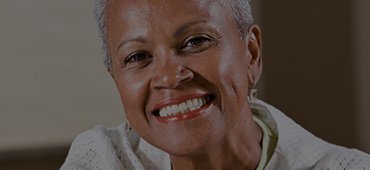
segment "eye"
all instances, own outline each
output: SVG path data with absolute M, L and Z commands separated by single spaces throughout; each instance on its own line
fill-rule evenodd
M 215 42 L 214 38 L 204 34 L 199 34 L 197 35 L 193 35 L 185 39 L 185 40 L 181 48 L 181 51 L 184 52 L 188 52 L 192 53 L 204 51 L 210 47 L 215 44 Z
M 152 61 L 152 57 L 149 53 L 142 51 L 137 51 L 139 52 L 135 52 L 127 56 L 125 60 L 124 61 L 124 66 L 132 65 L 133 66 L 144 66 Z
M 193 47 L 202 45 L 202 44 L 210 41 L 210 38 L 204 35 L 200 35 L 198 36 L 190 37 L 188 41 L 185 42 L 185 47 Z

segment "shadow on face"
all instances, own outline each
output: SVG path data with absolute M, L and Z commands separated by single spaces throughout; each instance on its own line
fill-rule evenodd
M 223 2 L 215 1 L 194 1 L 174 0 L 172 1 L 110 1 L 107 12 L 107 32 L 109 52 L 112 57 L 113 68 L 111 72 L 121 97 L 122 103 L 125 109 L 127 118 L 135 130 L 150 143 L 167 152 L 174 155 L 183 155 L 205 151 L 226 138 L 231 129 L 240 123 L 249 122 L 252 118 L 246 98 L 250 84 L 258 79 L 261 67 L 259 55 L 260 45 L 259 27 L 252 27 L 246 39 L 242 39 L 231 11 Z

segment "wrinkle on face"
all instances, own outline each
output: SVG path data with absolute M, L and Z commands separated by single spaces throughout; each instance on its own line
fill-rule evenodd
M 115 0 L 108 8 L 108 39 L 113 61 L 114 79 L 129 120 L 136 131 L 146 140 L 153 145 L 171 154 L 178 155 L 184 155 L 198 153 L 212 150 L 216 144 L 225 139 L 240 121 L 251 118 L 247 110 L 245 114 L 243 109 L 247 108 L 245 99 L 249 82 L 247 76 L 248 66 L 250 61 L 246 41 L 241 39 L 230 10 L 225 6 L 223 1 L 207 0 L 157 0 L 121 1 Z M 175 124 L 162 124 L 157 121 L 151 112 L 153 107 L 159 102 L 191 94 L 205 94 L 210 93 L 215 96 L 214 101 L 206 113 L 196 119 Z M 208 48 L 201 52 L 180 54 L 179 47 L 186 37 L 198 33 L 214 36 L 222 35 L 217 40 L 217 44 Z M 122 59 L 132 52 L 138 50 L 146 51 L 152 55 L 153 59 L 150 64 L 140 69 L 130 69 L 120 66 Z M 195 75 L 188 81 L 170 83 L 183 69 Z

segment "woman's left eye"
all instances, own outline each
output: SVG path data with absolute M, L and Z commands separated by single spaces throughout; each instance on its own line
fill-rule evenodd
M 189 52 L 191 53 L 204 51 L 205 50 L 212 46 L 214 43 L 215 42 L 213 38 L 207 35 L 203 35 L 203 34 L 201 35 L 194 35 L 187 38 L 184 42 L 181 48 L 181 51 L 184 52 Z

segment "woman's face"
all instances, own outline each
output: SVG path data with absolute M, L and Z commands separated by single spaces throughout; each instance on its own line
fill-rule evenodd
M 236 26 L 232 11 L 221 2 L 213 0 L 139 0 L 135 1 L 121 0 L 110 0 L 107 10 L 107 30 L 109 52 L 112 57 L 113 68 L 111 72 L 121 97 L 122 103 L 131 126 L 148 142 L 173 155 L 186 155 L 202 152 L 221 141 L 235 125 L 243 115 L 251 115 L 250 111 L 241 110 L 249 107 L 245 99 L 248 94 L 249 81 L 252 70 L 256 68 L 257 62 L 252 59 L 253 54 L 250 50 L 250 41 L 242 39 Z

